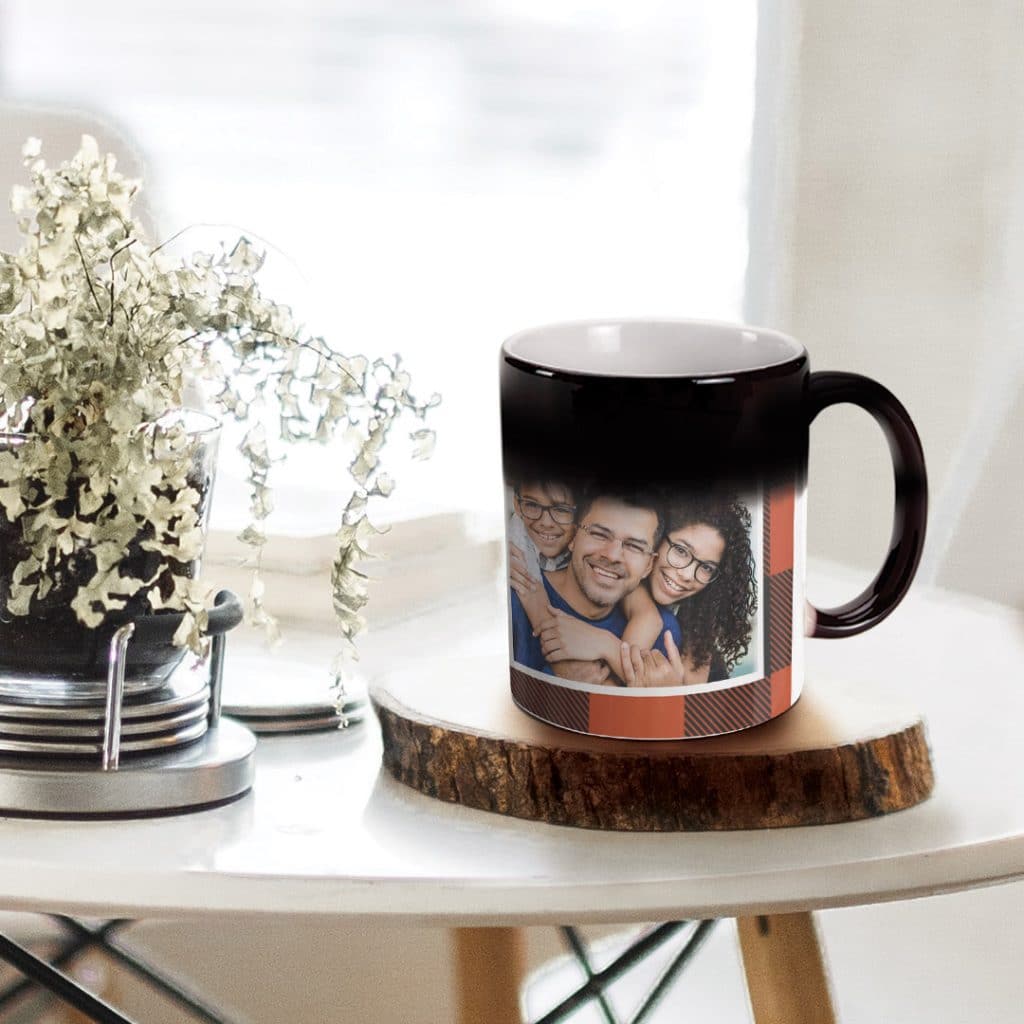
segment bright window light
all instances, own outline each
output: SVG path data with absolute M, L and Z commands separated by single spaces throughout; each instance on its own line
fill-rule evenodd
M 497 350 L 504 337 L 520 328 L 557 319 L 657 315 L 739 319 L 747 251 L 747 180 L 754 94 L 756 7 L 754 0 L 643 2 L 412 0 L 307 0 L 291 3 L 180 0 L 172 6 L 113 0 L 98 6 L 60 0 L 7 0 L 0 9 L 0 97 L 85 109 L 109 117 L 142 151 L 161 233 L 201 224 L 186 240 L 201 248 L 244 232 L 271 245 L 267 290 L 290 299 L 301 320 L 343 350 L 403 354 L 421 393 L 442 392 L 437 453 L 429 463 L 406 465 L 394 454 L 390 465 L 399 485 L 384 519 L 458 507 L 498 518 L 501 508 L 497 398 Z M 298 451 L 278 473 L 279 506 L 289 532 L 333 528 L 335 507 L 325 493 L 346 484 L 339 452 Z M 244 518 L 240 459 L 226 459 L 216 513 L 222 525 Z

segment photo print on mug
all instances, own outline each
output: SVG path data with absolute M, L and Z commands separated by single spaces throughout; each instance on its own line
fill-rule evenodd
M 793 585 L 794 529 L 803 512 L 794 487 L 748 488 L 744 493 L 698 488 L 645 489 L 594 480 L 574 481 L 570 470 L 557 479 L 506 480 L 510 645 L 513 694 L 537 716 L 563 727 L 606 735 L 662 737 L 727 733 L 768 719 L 792 703 L 793 622 L 801 615 Z M 626 712 L 613 695 L 623 687 L 648 698 Z

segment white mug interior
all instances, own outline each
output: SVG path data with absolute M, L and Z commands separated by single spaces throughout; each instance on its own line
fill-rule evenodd
M 795 340 L 775 330 L 722 322 L 694 320 L 610 319 L 561 323 L 521 331 L 504 342 L 503 351 L 508 356 L 554 372 L 616 377 L 720 377 L 783 365 L 805 354 L 804 348 Z

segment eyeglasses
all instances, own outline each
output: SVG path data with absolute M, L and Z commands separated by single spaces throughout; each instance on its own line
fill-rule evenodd
M 719 568 L 716 564 L 699 560 L 693 551 L 687 547 L 671 541 L 667 541 L 668 545 L 666 556 L 670 565 L 678 569 L 684 569 L 696 562 L 694 577 L 697 582 L 706 585 L 713 581 L 719 573 Z
M 517 494 L 520 512 L 527 519 L 534 521 L 539 520 L 545 512 L 549 513 L 551 518 L 555 523 L 564 524 L 570 524 L 574 521 L 576 509 L 575 505 L 561 504 L 545 505 Z
M 609 544 L 619 540 L 625 553 L 638 557 L 649 557 L 654 554 L 653 550 L 638 540 L 631 538 L 622 539 L 602 526 L 580 524 L 579 529 L 585 532 L 594 540 L 603 545 Z

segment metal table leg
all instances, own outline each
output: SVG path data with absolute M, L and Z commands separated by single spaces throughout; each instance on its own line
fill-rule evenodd
M 63 916 L 54 916 L 56 920 L 74 936 L 75 940 L 95 946 L 173 1001 L 187 1010 L 195 1018 L 209 1024 L 228 1024 L 227 1020 L 219 1010 L 212 1007 L 197 993 L 118 942 L 107 927 L 91 928 L 72 918 Z
M 88 949 L 94 940 L 90 937 L 86 939 L 74 938 L 64 942 L 56 953 L 48 959 L 52 967 L 60 968 L 70 963 L 79 955 Z M 35 982 L 26 977 L 9 985 L 0 992 L 0 1015 L 9 1006 L 30 993 L 36 986 Z M 105 923 L 101 930 L 105 934 L 117 928 L 125 922 L 118 920 L 113 920 Z
M 593 971 L 589 955 L 574 928 L 564 928 L 563 933 L 586 976 L 584 984 L 533 1024 L 561 1024 L 587 1002 L 597 1001 L 608 1024 L 619 1024 L 606 995 L 610 986 L 638 963 L 654 952 L 686 927 L 690 927 L 690 933 L 684 945 L 674 957 L 625 1024 L 644 1024 L 678 975 L 692 959 L 716 924 L 715 919 L 695 922 L 670 922 L 655 927 L 642 935 L 616 958 L 609 966 L 599 971 Z
M 131 1020 L 98 998 L 65 974 L 28 950 L 0 934 L 0 956 L 28 978 L 46 988 L 97 1024 L 134 1024 Z
M 70 917 L 59 915 L 48 915 L 68 933 L 69 937 L 49 961 L 42 958 L 9 939 L 0 936 L 0 956 L 23 974 L 24 978 L 0 992 L 0 1010 L 27 994 L 38 985 L 64 1000 L 89 1019 L 99 1024 L 127 1022 L 131 1021 L 59 970 L 85 951 L 96 949 L 133 973 L 204 1024 L 230 1024 L 229 1018 L 208 1003 L 195 991 L 118 942 L 114 933 L 134 922 L 122 919 L 108 921 L 99 926 L 90 926 Z

